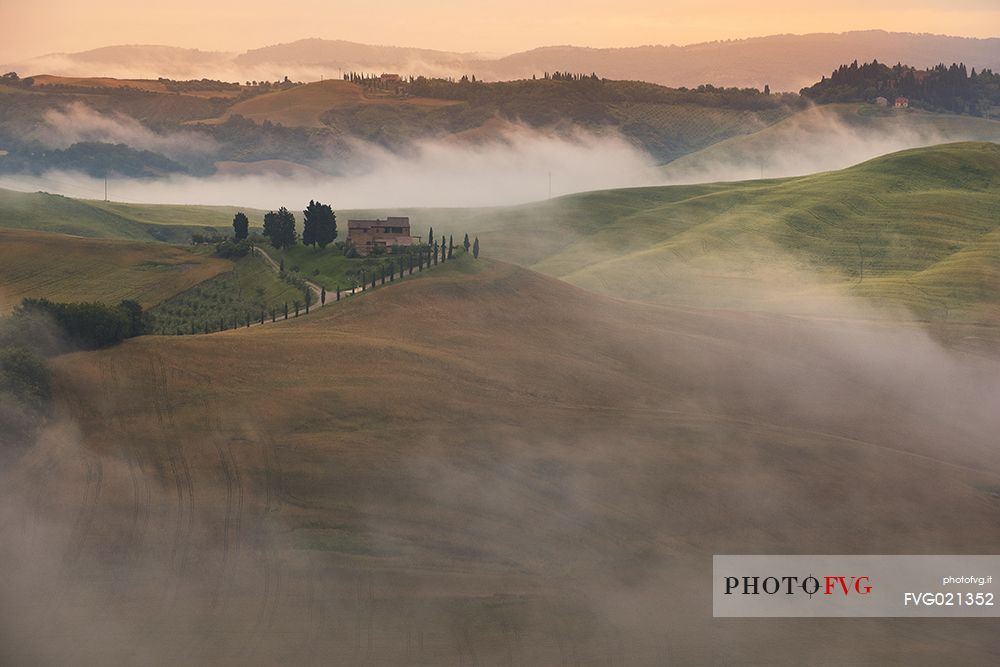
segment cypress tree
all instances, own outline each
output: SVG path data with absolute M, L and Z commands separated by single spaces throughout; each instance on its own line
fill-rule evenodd
M 476 237 L 473 246 L 473 255 L 475 259 L 478 259 L 480 248 L 478 237 Z
M 465 233 L 463 244 L 465 251 L 468 253 L 470 249 L 471 244 L 470 243 L 469 237 L 467 233 Z
M 246 215 L 242 212 L 238 212 L 234 217 L 233 224 L 235 241 L 239 241 L 248 238 L 249 221 Z
M 289 309 L 288 304 L 286 301 L 284 304 L 284 319 L 287 320 L 289 316 Z
M 336 287 L 336 299 L 338 302 L 341 298 L 341 291 L 339 283 L 338 283 Z
M 449 260 L 453 259 L 453 237 L 449 234 L 448 245 L 448 252 L 447 256 Z
M 325 286 L 321 286 L 321 305 L 325 305 L 326 295 L 326 293 Z

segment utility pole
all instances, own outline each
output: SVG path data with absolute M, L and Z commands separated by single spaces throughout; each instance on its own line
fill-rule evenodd
M 108 180 L 106 175 L 105 177 L 104 182 L 105 188 L 104 187 L 105 191 L 104 201 L 108 203 Z

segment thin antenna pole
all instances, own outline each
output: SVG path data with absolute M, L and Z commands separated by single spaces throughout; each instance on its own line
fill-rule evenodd
M 105 180 L 105 196 L 104 198 L 105 202 L 108 202 L 108 180 L 106 175 Z

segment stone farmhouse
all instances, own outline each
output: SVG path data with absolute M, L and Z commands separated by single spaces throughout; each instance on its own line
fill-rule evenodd
M 410 222 L 408 217 L 394 217 L 390 216 L 383 220 L 348 220 L 348 234 L 347 239 L 360 255 L 368 255 L 378 248 L 388 249 L 396 247 L 409 246 L 413 244 L 413 239 L 410 234 Z

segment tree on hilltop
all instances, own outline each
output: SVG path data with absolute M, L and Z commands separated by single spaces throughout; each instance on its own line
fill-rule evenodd
M 264 224 L 263 235 L 268 238 L 273 246 L 279 249 L 295 245 L 296 241 L 295 220 L 294 215 L 282 206 L 277 212 L 271 211 L 264 215 Z
M 234 230 L 235 240 L 239 241 L 247 238 L 249 233 L 249 221 L 247 216 L 242 212 L 237 212 L 232 223 Z
M 310 200 L 309 204 L 304 211 L 302 239 L 304 245 L 314 245 L 324 248 L 334 240 L 337 236 L 336 216 L 330 205 Z

